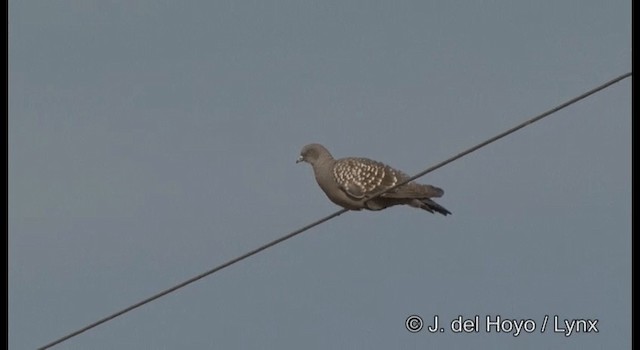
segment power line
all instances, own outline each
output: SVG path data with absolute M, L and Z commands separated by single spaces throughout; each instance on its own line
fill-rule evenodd
M 240 256 L 226 262 L 216 267 L 160 292 L 152 296 L 123 309 L 64 336 L 37 349 L 39 350 L 46 349 L 63 342 L 99 325 L 115 318 L 188 285 L 245 259 L 275 245 L 280 243 L 342 214 L 348 211 L 347 209 L 342 209 L 292 232 L 282 237 L 263 245 Z M 429 173 L 464 156 L 519 130 L 571 105 L 616 83 L 631 76 L 633 72 L 629 72 L 596 87 L 547 111 L 470 148 L 411 177 L 385 190 L 375 194 L 367 200 L 373 199 L 383 194 Z
M 629 72 L 598 86 L 547 111 L 497 135 L 462 152 L 415 175 L 404 181 L 399 183 L 394 186 L 372 196 L 369 200 L 403 185 L 456 160 L 502 138 L 514 132 L 538 121 L 585 98 L 602 90 L 632 75 L 632 72 Z

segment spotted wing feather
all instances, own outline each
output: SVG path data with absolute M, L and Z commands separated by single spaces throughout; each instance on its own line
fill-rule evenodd
M 342 190 L 346 192 L 349 196 L 356 198 L 362 198 L 366 197 L 393 186 L 407 177 L 405 174 L 382 163 L 364 158 L 347 158 L 336 161 L 333 170 L 334 178 Z

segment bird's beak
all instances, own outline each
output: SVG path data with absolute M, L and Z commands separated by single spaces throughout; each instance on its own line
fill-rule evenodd
M 297 158 L 296 163 L 296 164 L 301 162 L 305 160 L 304 159 L 302 155 L 301 155 Z

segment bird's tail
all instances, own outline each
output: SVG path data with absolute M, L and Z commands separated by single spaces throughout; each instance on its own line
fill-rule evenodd
M 437 212 L 445 216 L 448 215 L 452 214 L 452 213 L 442 206 L 438 204 L 434 201 L 430 199 L 426 198 L 422 198 L 424 199 L 420 199 L 416 200 L 419 208 L 428 211 L 432 213 Z

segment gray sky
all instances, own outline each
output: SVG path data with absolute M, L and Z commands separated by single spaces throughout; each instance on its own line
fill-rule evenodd
M 321 142 L 337 157 L 362 156 L 378 159 L 412 174 L 631 69 L 631 1 L 142 1 L 10 1 L 9 6 L 9 348 L 22 350 L 40 346 L 339 209 L 318 189 L 309 166 L 294 163 L 304 143 Z M 439 202 L 454 213 L 449 217 L 437 216 L 408 207 L 394 207 L 383 212 L 349 212 L 284 243 L 59 345 L 56 349 L 325 349 L 340 348 L 621 349 L 630 347 L 631 295 L 631 97 L 629 79 L 420 179 L 446 190 Z M 599 333 L 579 333 L 568 337 L 540 328 L 545 315 L 569 319 L 598 319 Z M 534 320 L 536 332 L 518 335 L 484 331 L 484 316 Z M 407 332 L 404 320 L 414 313 L 430 322 L 436 314 L 447 331 L 437 334 Z M 458 316 L 480 316 L 480 333 L 454 334 L 448 323 Z

